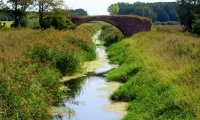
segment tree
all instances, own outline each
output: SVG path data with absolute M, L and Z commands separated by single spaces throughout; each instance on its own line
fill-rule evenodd
M 3 1 L 4 0 L 0 0 L 0 10 L 4 10 L 2 9 L 6 8 L 6 6 Z
M 38 1 L 38 6 L 39 10 L 38 8 L 39 16 L 39 23 L 41 27 L 42 25 L 43 20 L 42 22 L 43 18 L 44 19 L 46 11 L 48 13 L 49 10 L 57 9 L 56 8 L 61 6 L 62 4 L 63 6 L 63 1 L 61 0 L 56 0 L 58 1 L 54 0 L 38 0 L 37 3 Z
M 111 4 L 113 5 L 109 6 L 108 11 L 111 15 L 117 15 L 119 11 L 119 7 L 118 4 Z
M 12 7 L 11 9 L 12 11 L 12 15 L 14 19 L 14 23 L 12 25 L 13 27 L 17 27 L 21 25 L 23 26 L 25 26 L 20 23 L 22 19 L 26 16 L 26 10 L 32 3 L 33 5 L 33 0 L 9 0 L 8 3 L 10 3 Z
M 121 2 L 116 4 L 120 7 L 119 8 L 118 15 L 128 15 L 133 14 L 142 16 L 150 18 L 153 21 L 171 21 L 178 21 L 179 19 L 176 10 L 177 10 L 178 4 L 175 2 L 164 2 L 150 3 L 136 2 L 132 4 L 128 3 Z
M 84 9 L 76 9 L 74 10 L 69 10 L 68 14 L 69 12 L 69 16 L 88 16 L 87 10 L 86 12 Z
M 191 14 L 193 14 L 193 10 L 192 1 L 190 0 L 178 0 L 179 7 L 178 8 L 178 13 L 180 20 L 181 25 L 187 26 L 186 27 L 186 29 L 191 30 L 192 26 L 192 22 L 194 18 L 195 17 Z

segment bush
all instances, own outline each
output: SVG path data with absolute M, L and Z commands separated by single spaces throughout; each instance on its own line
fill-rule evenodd
M 4 28 L 5 26 L 5 21 L 4 23 L 0 22 L 0 28 Z
M 104 41 L 104 45 L 107 46 L 108 46 L 114 43 L 121 41 L 124 37 L 124 35 L 120 32 L 122 31 L 120 31 L 116 28 L 114 26 L 108 25 L 104 25 L 102 28 L 102 32 L 100 36 L 100 39 Z
M 192 26 L 194 34 L 195 33 L 200 34 L 200 20 L 195 20 L 194 24 Z
M 53 18 L 52 25 L 53 27 L 54 25 L 55 29 L 59 29 L 59 30 L 63 29 L 67 29 L 67 21 L 66 17 L 59 17 L 57 18 Z
M 45 29 L 50 28 L 52 25 L 52 20 L 53 22 L 52 18 L 48 17 L 46 18 L 44 18 L 41 22 L 41 27 Z
M 72 23 L 70 19 L 68 19 L 64 16 L 65 17 L 48 17 L 43 19 L 42 22 L 41 27 L 45 29 L 53 27 L 56 29 L 63 30 L 71 29 L 75 29 L 76 25 Z
M 72 54 L 74 53 L 66 53 L 62 51 L 63 52 L 58 52 L 57 50 L 44 47 L 40 46 L 32 46 L 34 47 L 29 47 L 27 55 L 30 59 L 36 62 L 37 62 L 51 66 L 58 69 L 63 75 L 70 74 L 72 74 L 76 72 L 80 71 L 81 67 L 79 58 L 76 57 Z
M 55 56 L 54 60 L 55 64 L 54 62 L 56 68 L 60 70 L 63 75 L 70 74 L 72 74 L 76 72 L 80 71 L 81 67 L 79 59 L 77 58 L 72 54 L 69 54 L 59 53 Z

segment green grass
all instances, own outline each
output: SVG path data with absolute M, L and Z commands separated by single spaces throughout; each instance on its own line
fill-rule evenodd
M 109 24 L 104 24 L 102 27 L 102 32 L 100 36 L 100 38 L 103 42 L 105 46 L 108 46 L 114 43 L 121 41 L 124 37 L 124 36 L 121 32 L 120 30 L 113 26 Z
M 58 80 L 64 75 L 68 75 L 73 74 L 82 70 L 82 64 L 86 61 L 93 60 L 95 57 L 95 46 L 91 39 L 91 35 L 102 27 L 99 25 L 94 23 L 92 24 L 85 24 L 81 25 L 75 30 L 60 31 L 52 29 L 44 30 L 35 30 L 22 28 L 18 29 L 7 29 L 0 32 L 0 100 L 0 119 L 13 119 L 17 120 L 26 119 L 35 119 L 39 120 L 48 119 L 52 119 L 52 117 L 48 112 L 49 107 L 53 105 L 57 105 L 62 99 L 62 91 L 58 88 L 60 88 L 61 84 Z
M 5 26 L 9 28 L 10 28 L 10 27 L 13 22 L 14 21 L 0 21 L 1 23 L 5 23 Z
M 129 102 L 127 115 L 122 119 L 125 120 L 155 119 L 177 119 L 181 120 L 185 119 L 189 120 L 193 119 L 200 120 L 200 85 L 200 80 L 199 82 L 200 74 L 200 38 L 190 35 L 186 35 L 183 33 L 177 32 L 176 30 L 157 27 L 153 27 L 153 30 L 150 32 L 145 32 L 136 34 L 129 38 L 123 40 L 110 46 L 107 51 L 110 59 L 112 63 L 116 63 L 120 65 L 118 68 L 108 73 L 107 78 L 109 81 L 113 81 L 125 82 L 119 89 L 112 94 L 111 99 L 118 101 L 124 101 Z

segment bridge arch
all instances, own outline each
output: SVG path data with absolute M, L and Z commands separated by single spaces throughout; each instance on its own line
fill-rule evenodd
M 125 37 L 129 37 L 136 33 L 144 31 L 150 31 L 151 29 L 151 23 L 148 19 L 144 18 L 141 18 L 137 16 L 129 15 L 121 15 L 117 16 L 93 16 L 77 17 L 73 17 L 71 18 L 72 22 L 76 24 L 77 26 L 83 24 L 83 23 L 87 23 L 93 21 L 101 21 L 106 22 L 110 24 L 111 24 L 116 27 L 123 33 Z

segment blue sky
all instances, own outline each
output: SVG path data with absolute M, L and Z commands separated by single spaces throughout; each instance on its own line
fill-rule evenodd
M 81 8 L 85 9 L 89 14 L 90 15 L 104 15 L 108 14 L 107 9 L 110 4 L 120 2 L 126 2 L 133 3 L 139 1 L 137 0 L 64 0 L 66 5 L 67 5 L 69 9 L 70 8 L 74 9 Z M 140 2 L 147 2 L 145 3 L 154 2 L 173 2 L 177 0 L 140 0 Z

